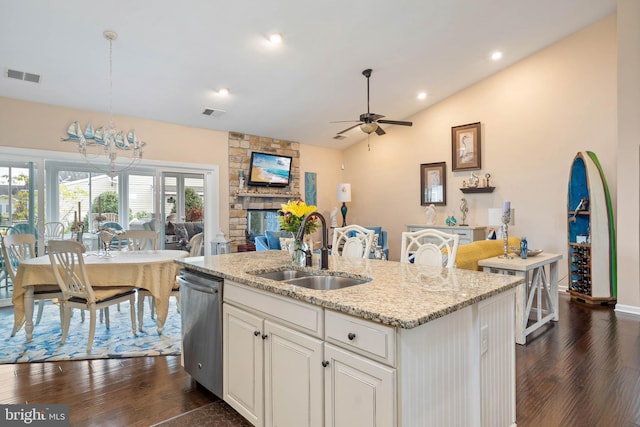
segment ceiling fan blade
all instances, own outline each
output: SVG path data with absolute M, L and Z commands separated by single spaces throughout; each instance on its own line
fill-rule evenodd
M 379 126 L 378 126 L 375 131 L 376 134 L 380 136 L 384 135 L 385 134 L 387 133 Z
M 344 120 L 342 121 L 331 121 L 328 123 L 347 123 L 351 122 L 354 123 L 358 122 L 358 123 L 362 121 L 356 120 Z
M 360 126 L 361 123 L 359 121 L 357 124 L 343 130 L 337 133 L 336 135 L 339 135 L 348 132 L 348 131 L 357 127 Z
M 377 120 L 378 123 L 387 124 L 397 125 L 406 126 L 412 126 L 412 122 L 405 121 L 387 120 Z

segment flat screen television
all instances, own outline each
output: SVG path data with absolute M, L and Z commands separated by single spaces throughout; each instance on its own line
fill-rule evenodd
M 249 178 L 247 184 L 251 186 L 285 187 L 289 185 L 292 160 L 292 158 L 288 156 L 256 152 L 252 152 L 250 165 Z

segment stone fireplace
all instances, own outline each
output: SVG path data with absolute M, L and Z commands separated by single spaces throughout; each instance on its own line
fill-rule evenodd
M 247 209 L 247 229 L 249 234 L 253 236 L 265 234 L 266 231 L 280 231 L 280 224 L 278 218 L 278 209 Z
M 229 132 L 229 234 L 232 252 L 237 252 L 239 246 L 246 247 L 247 243 L 246 237 L 249 230 L 248 217 L 248 212 L 261 210 L 274 211 L 281 209 L 281 205 L 288 201 L 300 198 L 299 143 L 295 142 L 255 136 L 233 132 Z M 281 188 L 255 187 L 246 187 L 241 190 L 239 188 L 239 171 L 242 170 L 245 176 L 248 176 L 250 158 L 253 151 L 284 155 L 292 157 L 291 179 L 289 187 Z

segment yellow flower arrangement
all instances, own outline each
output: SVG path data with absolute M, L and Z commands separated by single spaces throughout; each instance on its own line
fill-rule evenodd
M 307 205 L 303 200 L 299 199 L 300 200 L 291 200 L 286 203 L 281 205 L 281 210 L 278 211 L 284 214 L 278 217 L 282 231 L 283 230 L 291 232 L 296 236 L 303 220 L 308 215 L 316 211 L 317 207 L 314 205 Z M 306 223 L 305 230 L 305 234 L 312 234 L 319 226 L 317 217 L 313 217 Z

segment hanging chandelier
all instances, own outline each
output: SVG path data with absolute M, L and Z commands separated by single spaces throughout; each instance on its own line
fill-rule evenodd
M 114 178 L 120 173 L 135 167 L 140 163 L 143 154 L 142 149 L 146 144 L 138 139 L 134 130 L 129 130 L 125 136 L 124 131 L 118 131 L 113 124 L 112 81 L 112 42 L 118 37 L 117 33 L 110 31 L 104 31 L 103 36 L 109 41 L 109 123 L 106 127 L 102 126 L 95 129 L 90 122 L 83 131 L 78 121 L 74 121 L 67 129 L 68 138 L 63 138 L 62 141 L 72 141 L 76 143 L 79 151 L 84 160 L 94 168 Z

